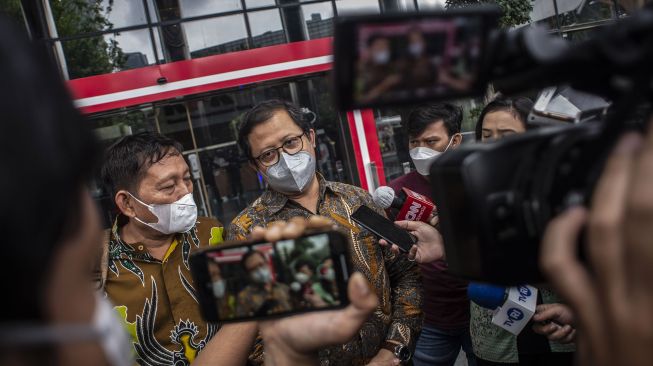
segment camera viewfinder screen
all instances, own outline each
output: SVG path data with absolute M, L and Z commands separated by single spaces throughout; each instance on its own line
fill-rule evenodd
M 354 79 L 354 102 L 361 105 L 414 98 L 433 98 L 445 95 L 463 95 L 475 87 L 480 66 L 483 38 L 483 23 L 481 18 L 456 17 L 433 19 L 415 19 L 394 24 L 364 23 L 357 26 L 357 61 Z
M 318 308 L 337 307 L 340 302 L 335 270 L 339 264 L 334 263 L 330 250 L 328 234 L 318 234 L 291 240 L 282 240 L 273 245 L 268 243 L 251 246 L 249 250 L 244 247 L 215 252 L 206 257 L 208 270 L 220 320 L 239 319 L 305 311 Z

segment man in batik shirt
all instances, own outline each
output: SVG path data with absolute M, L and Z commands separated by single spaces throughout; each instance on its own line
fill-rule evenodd
M 250 282 L 238 295 L 238 301 L 237 312 L 238 316 L 262 316 L 291 310 L 289 294 L 289 288 L 287 285 L 274 281 L 269 265 L 263 253 L 253 250 L 246 253 L 243 257 L 241 262 L 243 267 L 247 273 Z
M 125 137 L 108 149 L 102 172 L 104 181 L 113 192 L 119 215 L 106 240 L 101 268 L 101 285 L 113 304 L 133 338 L 134 354 L 138 363 L 144 365 L 189 365 L 217 331 L 217 326 L 206 323 L 201 316 L 189 267 L 189 256 L 194 252 L 222 241 L 222 227 L 216 220 L 197 216 L 197 210 L 192 196 L 193 188 L 188 166 L 182 156 L 180 143 L 154 133 L 141 133 Z
M 334 365 L 361 365 L 373 361 L 379 364 L 391 363 L 398 349 L 414 349 L 416 338 L 420 330 L 422 318 L 421 307 L 422 299 L 420 278 L 417 266 L 402 256 L 396 256 L 379 245 L 372 234 L 356 225 L 350 218 L 351 213 L 361 205 L 369 206 L 379 213 L 384 214 L 382 209 L 376 205 L 366 191 L 350 185 L 327 181 L 315 171 L 315 132 L 297 107 L 283 101 L 274 100 L 261 103 L 248 112 L 245 116 L 239 130 L 239 144 L 250 159 L 252 166 L 259 171 L 268 183 L 269 189 L 232 221 L 228 231 L 228 239 L 244 239 L 255 226 L 265 226 L 276 220 L 287 220 L 296 216 L 306 217 L 318 214 L 331 218 L 333 222 L 349 233 L 351 239 L 350 254 L 354 271 L 362 272 L 373 286 L 380 300 L 378 309 L 362 328 L 358 336 L 346 344 L 322 350 L 320 356 L 322 363 Z M 262 346 L 259 342 L 250 360 L 262 362 Z

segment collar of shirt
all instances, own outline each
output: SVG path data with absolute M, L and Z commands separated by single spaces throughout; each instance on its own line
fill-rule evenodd
M 138 260 L 150 262 L 165 262 L 177 246 L 185 234 L 177 234 L 172 243 L 163 260 L 164 261 L 159 261 L 150 255 L 145 245 L 139 242 L 137 243 L 129 244 L 123 241 L 118 230 L 128 222 L 128 218 L 122 214 L 118 214 L 112 228 L 112 235 L 109 248 L 109 258 L 114 259 L 127 258 L 133 260 Z
M 261 196 L 261 201 L 267 209 L 269 215 L 274 215 L 287 205 L 289 201 L 288 197 L 281 193 L 268 188 Z M 319 185 L 320 202 L 324 200 L 327 190 L 337 194 L 346 194 L 346 192 L 342 191 L 341 187 L 333 182 L 327 181 L 321 174 L 316 173 Z

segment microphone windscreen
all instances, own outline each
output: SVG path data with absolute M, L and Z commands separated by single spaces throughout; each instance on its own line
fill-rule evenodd
M 473 283 L 469 283 L 467 291 L 469 299 L 478 305 L 485 308 L 493 310 L 501 306 L 505 302 L 506 296 L 506 289 L 505 287 L 489 284 L 471 282 Z
M 390 208 L 392 204 L 395 197 L 395 191 L 391 187 L 385 186 L 381 186 L 375 190 L 372 195 L 373 201 L 378 205 L 384 209 Z

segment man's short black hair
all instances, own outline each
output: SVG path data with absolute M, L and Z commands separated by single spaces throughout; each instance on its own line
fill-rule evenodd
M 294 268 L 295 272 L 299 272 L 299 271 L 303 266 L 307 266 L 312 272 L 315 272 L 314 268 L 314 264 L 310 261 L 309 260 L 304 258 L 305 259 L 299 259 L 294 263 L 293 270 Z
M 449 137 L 460 132 L 462 123 L 462 109 L 455 105 L 448 103 L 431 104 L 423 105 L 412 110 L 409 115 L 406 129 L 409 137 L 415 137 L 421 134 L 427 129 L 430 124 L 443 121 Z
M 484 107 L 479 117 L 475 127 L 475 136 L 477 141 L 481 141 L 482 139 L 483 120 L 488 113 L 499 111 L 505 111 L 510 113 L 523 124 L 524 128 L 527 130 L 532 127 L 527 122 L 527 118 L 534 104 L 531 99 L 524 97 L 511 98 L 499 95 Z
M 102 179 L 106 187 L 113 195 L 120 190 L 127 190 L 135 194 L 136 188 L 147 170 L 154 164 L 160 161 L 165 157 L 169 155 L 180 155 L 183 150 L 182 145 L 178 142 L 155 132 L 142 132 L 136 134 L 127 136 L 122 138 L 107 149 L 103 166 L 101 172 Z
M 249 142 L 248 137 L 255 127 L 269 120 L 277 111 L 286 111 L 296 125 L 301 128 L 303 132 L 307 135 L 312 127 L 309 121 L 300 108 L 293 104 L 279 99 L 273 99 L 259 103 L 247 112 L 244 116 L 242 121 L 239 126 L 238 133 L 238 144 L 241 149 L 249 159 L 253 159 Z

